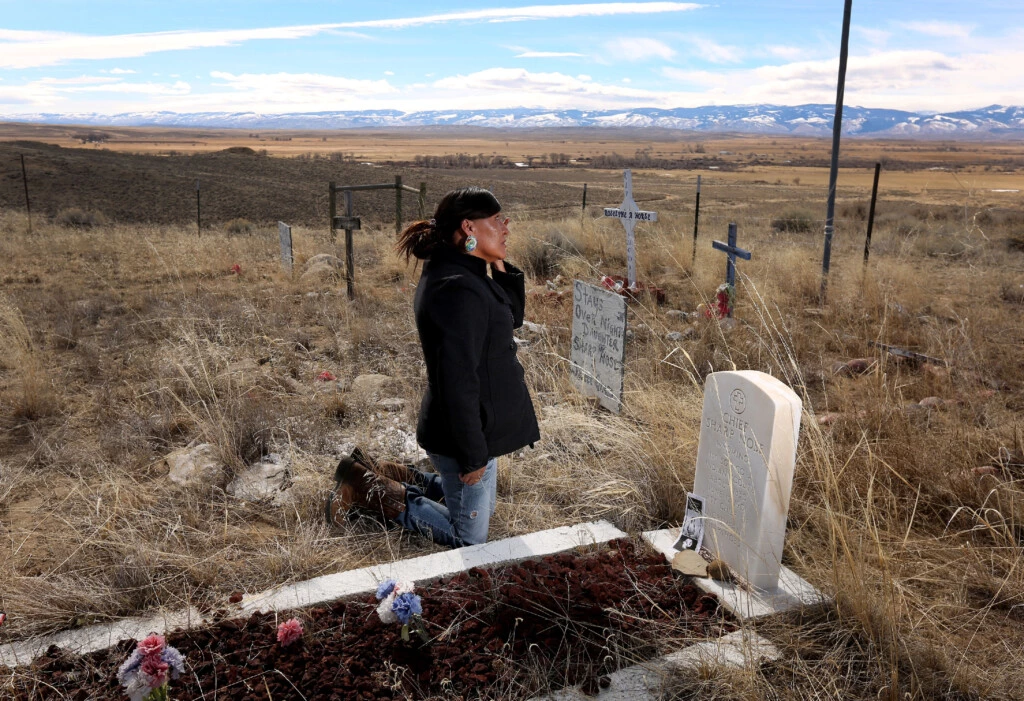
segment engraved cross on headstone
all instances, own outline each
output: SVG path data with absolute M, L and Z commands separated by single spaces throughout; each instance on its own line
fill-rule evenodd
M 634 229 L 638 221 L 657 222 L 657 212 L 640 210 L 634 200 L 632 193 L 632 177 L 630 169 L 625 169 L 624 174 L 624 199 L 619 208 L 604 208 L 604 216 L 618 218 L 622 223 L 626 232 L 627 241 L 628 287 L 635 289 L 637 281 L 635 243 Z

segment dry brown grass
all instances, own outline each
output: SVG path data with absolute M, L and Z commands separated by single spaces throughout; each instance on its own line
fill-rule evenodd
M 526 318 L 546 326 L 521 353 L 542 423 L 543 442 L 502 462 L 493 538 L 603 517 L 632 532 L 678 523 L 683 492 L 692 485 L 703 378 L 714 369 L 759 369 L 783 378 L 804 397 L 805 409 L 785 556 L 787 564 L 837 599 L 834 609 L 803 621 L 777 621 L 762 630 L 784 649 L 783 661 L 734 676 L 714 669 L 678 685 L 679 699 L 696 692 L 714 698 L 1012 698 L 1024 680 L 1023 468 L 1016 461 L 1024 447 L 1019 411 L 1024 408 L 1023 319 L 1012 293 L 1021 281 L 1024 254 L 1004 243 L 1018 232 L 1013 217 L 935 216 L 935 208 L 892 204 L 890 218 L 878 221 L 870 267 L 862 269 L 856 211 L 839 223 L 828 306 L 818 311 L 820 235 L 772 231 L 771 219 L 793 208 L 808 208 L 799 189 L 781 188 L 784 201 L 757 204 L 761 185 L 708 202 L 708 225 L 691 266 L 692 220 L 685 204 L 666 200 L 660 224 L 638 228 L 640 275 L 667 290 L 667 307 L 645 300 L 631 306 L 625 412 L 617 417 L 593 409 L 567 382 L 570 301 L 547 294 L 546 277 L 585 278 L 624 268 L 621 226 L 615 221 L 513 211 L 513 259 L 537 259 Z M 393 257 L 389 226 L 357 235 L 358 299 L 348 302 L 340 282 L 301 281 L 302 264 L 317 253 L 338 252 L 320 231 L 295 228 L 296 274 L 281 272 L 274 233 L 258 229 L 243 237 L 159 227 L 98 226 L 89 232 L 42 225 L 28 238 L 22 216 L 3 211 L 0 226 L 6 295 L 0 310 L 0 518 L 6 542 L 0 553 L 0 606 L 11 615 L 0 636 L 8 639 L 164 608 L 219 606 L 226 595 L 434 549 L 426 541 L 361 523 L 330 533 L 321 524 L 321 504 L 335 461 L 346 443 L 386 446 L 397 429 L 411 431 L 424 378 L 410 308 L 417 271 Z M 708 245 L 732 219 L 755 259 L 741 263 L 737 327 L 667 315 L 669 308 L 693 312 L 722 279 L 725 258 Z M 232 475 L 270 450 L 290 455 L 295 486 L 285 507 L 239 501 L 223 491 Z M 223 471 L 208 484 L 180 486 L 168 482 L 164 454 L 201 441 L 218 447 Z M 373 372 L 394 377 L 389 395 L 406 400 L 406 408 L 391 414 L 346 389 L 357 375 Z M 940 370 L 898 363 L 866 342 L 895 344 L 949 361 Z M 832 362 L 866 355 L 879 361 L 865 377 L 834 377 Z M 906 405 L 936 394 L 949 401 L 940 409 L 919 409 Z M 339 377 L 339 384 L 314 381 L 324 369 Z M 684 341 L 667 341 L 669 331 L 687 331 Z

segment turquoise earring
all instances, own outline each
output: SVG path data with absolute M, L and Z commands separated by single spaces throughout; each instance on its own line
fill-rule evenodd
M 464 243 L 464 248 L 467 253 L 471 253 L 476 249 L 478 242 L 475 236 L 470 235 L 466 239 Z

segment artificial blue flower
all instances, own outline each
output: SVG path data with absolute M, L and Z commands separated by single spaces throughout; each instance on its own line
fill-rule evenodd
M 132 653 L 119 668 L 117 675 L 118 681 L 124 684 L 128 675 L 136 671 L 140 666 L 143 658 L 140 652 L 136 648 Z
M 184 671 L 184 662 L 182 654 L 175 648 L 171 646 L 167 646 L 162 653 L 162 660 L 170 666 L 171 670 L 171 679 L 177 679 Z
M 384 599 L 390 595 L 397 583 L 395 579 L 388 579 L 381 583 L 376 590 L 376 599 L 379 601 Z
M 392 610 L 398 619 L 403 625 L 407 625 L 412 615 L 420 615 L 422 611 L 420 596 L 407 592 L 397 595 L 392 605 Z

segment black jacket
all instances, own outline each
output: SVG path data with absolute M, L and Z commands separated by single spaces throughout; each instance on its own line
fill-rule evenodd
M 427 369 L 428 387 L 423 398 L 417 428 L 417 441 L 427 451 L 457 459 L 464 474 L 484 466 L 489 458 L 504 455 L 539 440 L 539 430 L 512 332 L 523 324 L 525 302 L 524 273 L 505 262 L 506 272 L 493 271 L 493 279 L 487 276 L 486 261 L 451 249 L 435 253 L 426 263 L 414 299 L 415 318 Z

